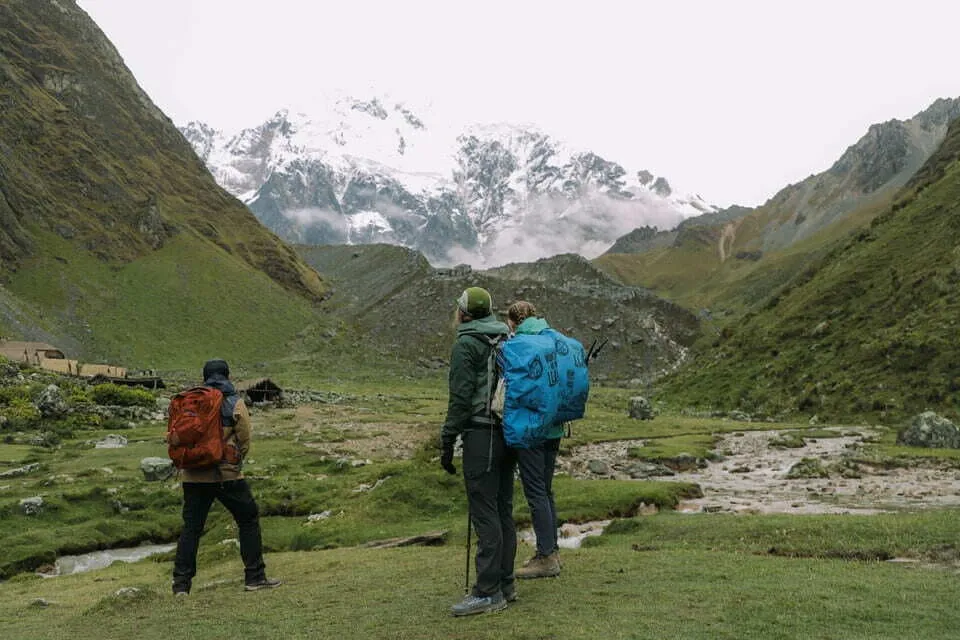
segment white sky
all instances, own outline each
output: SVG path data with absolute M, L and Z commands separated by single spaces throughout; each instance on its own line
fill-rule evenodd
M 326 90 L 343 90 L 361 99 L 382 92 L 412 104 L 432 104 L 432 116 L 452 125 L 503 121 L 535 124 L 548 133 L 636 170 L 644 168 L 668 178 L 678 190 L 696 192 L 715 204 L 759 204 L 786 185 L 826 169 L 875 122 L 909 118 L 939 97 L 960 97 L 956 36 L 960 3 L 953 0 L 577 0 L 77 0 L 113 42 L 146 92 L 178 125 L 197 119 L 226 130 L 256 125 L 281 108 L 309 104 L 310 96 Z

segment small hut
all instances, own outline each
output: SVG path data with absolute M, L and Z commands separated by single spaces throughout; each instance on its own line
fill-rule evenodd
M 282 389 L 268 378 L 260 378 L 251 380 L 239 382 L 235 385 L 238 392 L 245 394 L 246 399 L 251 403 L 270 402 L 278 402 L 282 400 Z

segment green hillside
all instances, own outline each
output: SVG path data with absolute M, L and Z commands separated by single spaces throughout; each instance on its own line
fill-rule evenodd
M 327 285 L 286 245 L 265 229 L 241 203 L 220 189 L 171 121 L 148 99 L 105 36 L 75 3 L 5 0 L 0 5 L 0 259 L 4 289 L 0 293 L 0 332 L 5 336 L 53 341 L 80 359 L 109 358 L 131 366 L 170 366 L 197 359 L 196 348 L 252 358 L 272 355 L 312 319 L 314 305 L 327 295 Z
M 669 381 L 665 388 L 677 401 L 747 410 L 768 415 L 791 410 L 828 417 L 861 416 L 891 420 L 929 408 L 955 415 L 960 392 L 960 349 L 956 340 L 960 298 L 960 253 L 957 248 L 960 237 L 960 122 L 954 122 L 943 144 L 899 195 L 893 206 L 807 267 L 760 310 L 725 328 L 694 363 Z
M 907 121 L 892 120 L 874 125 L 827 170 L 784 188 L 762 206 L 752 210 L 736 208 L 687 220 L 674 231 L 660 232 L 651 237 L 623 238 L 608 253 L 595 260 L 595 264 L 629 284 L 644 286 L 691 309 L 707 308 L 738 315 L 774 293 L 809 264 L 821 258 L 840 237 L 868 223 L 891 204 L 892 199 L 944 140 L 949 123 L 960 114 L 960 99 L 939 99 Z

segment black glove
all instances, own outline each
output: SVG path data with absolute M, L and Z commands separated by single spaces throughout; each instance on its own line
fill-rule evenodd
M 440 462 L 441 467 L 448 473 L 452 475 L 456 474 L 457 470 L 452 461 L 453 459 L 453 443 L 449 444 L 444 444 L 441 451 Z

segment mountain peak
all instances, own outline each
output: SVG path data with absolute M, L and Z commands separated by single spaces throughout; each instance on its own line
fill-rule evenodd
M 471 125 L 460 131 L 430 129 L 418 110 L 383 95 L 360 99 L 336 93 L 307 112 L 285 107 L 261 125 L 226 136 L 205 125 L 191 122 L 183 132 L 221 184 L 243 200 L 264 224 L 288 240 L 310 244 L 388 242 L 419 249 L 437 264 L 469 263 L 479 267 L 517 260 L 528 261 L 570 251 L 591 257 L 598 255 L 624 233 L 643 223 L 672 228 L 686 217 L 715 209 L 697 197 L 674 194 L 667 180 L 648 171 L 632 171 L 589 150 L 575 148 L 533 126 L 503 122 Z

